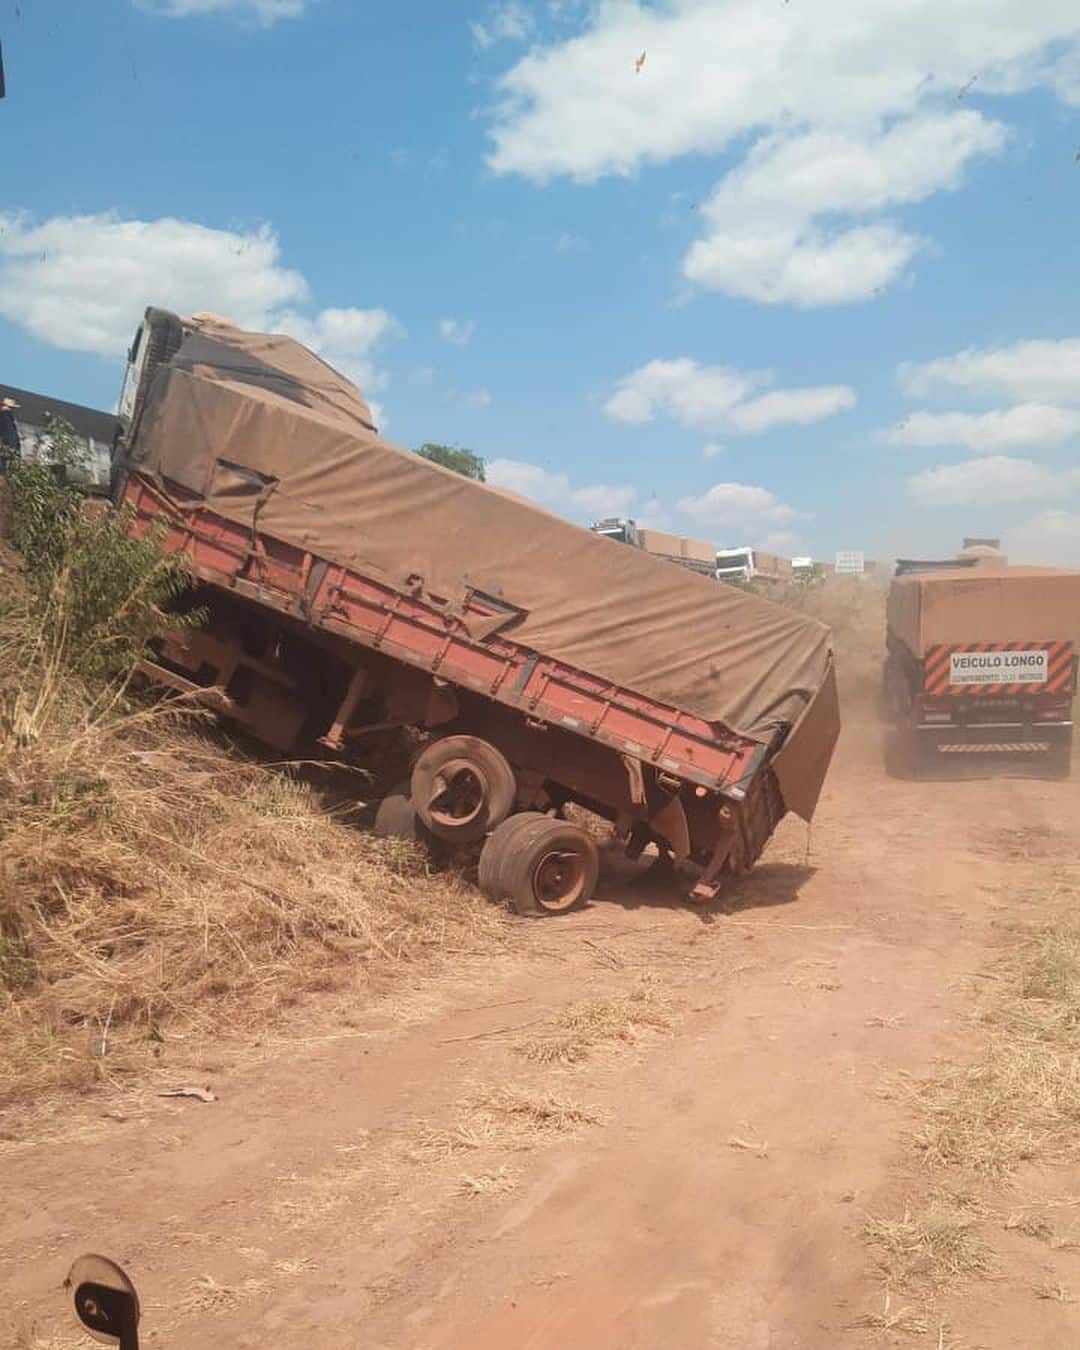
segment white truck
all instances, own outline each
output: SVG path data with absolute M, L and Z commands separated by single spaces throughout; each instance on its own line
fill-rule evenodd
M 747 546 L 717 550 L 715 557 L 715 574 L 717 579 L 730 582 L 749 582 L 756 580 L 771 582 L 791 581 L 792 577 L 792 564 L 790 560 Z
M 794 580 L 807 583 L 815 581 L 819 576 L 819 572 L 814 560 L 811 556 L 800 556 L 791 558 L 792 575 Z

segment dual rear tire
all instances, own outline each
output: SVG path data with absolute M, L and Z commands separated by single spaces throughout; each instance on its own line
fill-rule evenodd
M 577 824 L 532 811 L 511 815 L 517 798 L 517 781 L 511 765 L 496 747 L 478 737 L 451 734 L 429 745 L 415 762 L 410 781 L 399 785 L 378 807 L 373 832 L 412 839 L 438 853 L 440 845 L 469 850 L 484 840 L 479 861 L 479 885 L 494 901 L 508 901 L 519 914 L 561 914 L 588 902 L 595 889 L 599 872 L 599 855 L 595 839 Z
M 552 915 L 565 913 L 588 902 L 595 890 L 599 872 L 599 853 L 594 839 L 577 824 L 527 811 L 504 821 L 488 838 L 481 853 L 479 875 L 481 889 L 492 899 L 508 902 L 519 913 L 525 915 Z

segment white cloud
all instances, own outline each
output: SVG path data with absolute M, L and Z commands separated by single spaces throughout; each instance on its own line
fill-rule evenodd
M 882 133 L 864 137 L 832 130 L 758 141 L 741 165 L 722 180 L 703 209 L 707 233 L 691 246 L 684 263 L 684 274 L 692 281 L 753 301 L 811 306 L 863 301 L 899 277 L 920 246 L 920 240 L 890 223 L 850 224 L 851 219 L 889 206 L 919 201 L 940 189 L 957 187 L 963 164 L 972 156 L 997 150 L 1003 143 L 1003 130 L 971 110 L 943 116 L 909 119 Z M 828 221 L 839 212 L 848 223 L 839 225 Z
M 488 482 L 528 498 L 555 512 L 588 522 L 605 517 L 626 515 L 631 509 L 636 497 L 635 489 L 627 485 L 600 484 L 577 486 L 565 474 L 552 472 L 526 462 L 508 459 L 495 459 L 484 466 Z
M 0 313 L 40 339 L 60 348 L 116 355 L 125 349 L 147 303 L 189 312 L 204 309 L 224 314 L 242 325 L 262 326 L 273 311 L 306 300 L 309 290 L 301 273 L 281 267 L 278 241 L 267 227 L 243 235 L 167 218 L 150 221 L 124 220 L 115 215 L 53 218 L 37 225 L 23 215 L 0 215 Z
M 182 18 L 222 12 L 232 12 L 253 17 L 262 25 L 269 26 L 279 19 L 300 17 L 305 11 L 307 0 L 135 0 L 137 7 L 167 17 Z
M 822 387 L 774 391 L 736 406 L 731 412 L 731 425 L 737 431 L 748 434 L 760 432 L 778 425 L 808 425 L 854 407 L 857 400 L 854 393 L 848 386 L 822 386 Z
M 1076 56 L 1080 17 L 1068 0 L 978 0 L 888 0 L 818 0 L 812 5 L 763 6 L 759 0 L 666 0 L 658 5 L 625 1 L 593 6 L 582 31 L 565 41 L 529 52 L 500 79 L 491 160 L 497 172 L 516 172 L 541 181 L 564 174 L 588 180 L 693 153 L 718 153 L 741 135 L 798 126 L 872 129 L 925 108 L 955 107 L 957 91 L 980 71 L 979 92 L 1009 94 L 1055 85 L 1055 68 L 1047 60 L 1057 43 Z M 634 57 L 645 47 L 649 60 L 640 77 L 634 73 Z
M 725 447 L 719 443 L 710 441 L 703 446 L 702 451 L 702 458 L 708 460 L 716 458 L 725 453 Z
M 1080 409 L 1072 409 L 1043 404 L 1022 404 L 1014 407 L 975 414 L 962 412 L 935 413 L 924 411 L 915 412 L 882 435 L 885 444 L 903 447 L 927 447 L 960 446 L 980 454 L 991 454 L 1016 447 L 1057 446 L 1080 433 Z
M 1062 509 L 1049 509 L 1006 531 L 1003 540 L 1003 547 L 1011 562 L 1064 566 L 1080 568 L 1080 512 L 1072 512 Z
M 979 394 L 1001 394 L 1026 402 L 1080 404 L 1080 337 L 1055 340 L 1028 340 L 997 348 L 968 349 L 957 354 L 920 364 L 905 364 L 897 371 L 901 389 L 911 397 L 925 397 L 943 388 Z
M 461 394 L 460 401 L 462 407 L 474 409 L 483 409 L 489 407 L 492 401 L 492 397 L 489 391 L 485 389 L 479 389 Z
M 761 376 L 748 375 L 724 366 L 702 367 L 688 357 L 672 360 L 653 360 L 623 378 L 605 406 L 605 412 L 615 420 L 633 424 L 641 424 L 652 420 L 658 408 L 667 411 L 684 425 L 697 426 L 724 425 L 732 407 L 748 396 L 761 381 Z
M 998 505 L 1060 494 L 1069 484 L 1073 475 L 1058 473 L 1031 460 L 997 455 L 959 464 L 934 467 L 915 475 L 908 480 L 909 493 L 919 503 L 926 506 L 965 506 Z
M 535 21 L 529 10 L 518 0 L 504 0 L 494 6 L 486 22 L 471 21 L 469 26 L 475 47 L 480 50 L 486 50 L 500 41 L 521 42 L 527 41 L 535 31 Z
M 213 229 L 186 221 L 164 218 L 152 221 L 125 220 L 114 214 L 55 218 L 36 224 L 22 214 L 0 214 L 0 315 L 56 348 L 114 357 L 124 352 L 148 303 L 185 314 L 210 310 L 254 330 L 280 329 L 306 343 L 368 391 L 384 388 L 385 378 L 371 362 L 377 342 L 401 330 L 392 316 L 382 309 L 329 308 L 308 317 L 298 309 L 310 297 L 307 282 L 299 272 L 282 266 L 278 241 L 268 226 L 246 233 Z
M 644 424 L 663 411 L 685 427 L 711 432 L 756 433 L 777 425 L 805 425 L 855 406 L 854 392 L 845 385 L 774 391 L 752 398 L 754 391 L 772 380 L 768 372 L 745 373 L 726 366 L 703 366 L 686 357 L 673 360 L 653 360 L 623 378 L 605 405 L 605 413 L 614 420 L 630 424 Z
M 1001 147 L 1004 130 L 969 108 L 958 108 L 957 94 L 978 74 L 967 99 L 1046 88 L 1064 101 L 1080 100 L 1080 11 L 1067 0 L 919 0 L 814 0 L 814 4 L 764 4 L 759 0 L 612 0 L 588 7 L 572 37 L 528 52 L 504 74 L 498 84 L 489 163 L 499 173 L 519 173 L 540 183 L 564 175 L 586 182 L 691 154 L 717 155 L 735 146 L 744 162 L 719 184 L 707 215 L 708 229 L 685 260 L 688 275 L 700 282 L 757 300 L 808 305 L 861 300 L 903 275 L 920 241 L 903 225 L 873 217 L 957 186 L 966 163 Z M 644 47 L 649 60 L 638 76 L 634 58 Z
M 441 336 L 452 345 L 463 346 L 468 344 L 474 334 L 477 325 L 475 320 L 460 320 L 452 318 L 444 318 L 439 320 L 439 328 Z
M 701 495 L 683 497 L 677 503 L 678 510 L 695 521 L 708 525 L 732 528 L 739 527 L 750 533 L 759 529 L 765 524 L 782 525 L 794 519 L 798 514 L 794 508 L 778 500 L 773 493 L 763 487 L 735 482 L 722 482 L 714 485 Z

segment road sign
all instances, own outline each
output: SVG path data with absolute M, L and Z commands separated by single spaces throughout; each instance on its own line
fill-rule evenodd
M 840 574 L 862 574 L 865 569 L 864 553 L 855 551 L 838 551 L 835 556 L 835 573 Z

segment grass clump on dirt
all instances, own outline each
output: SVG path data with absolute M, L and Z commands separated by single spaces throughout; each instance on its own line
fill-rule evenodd
M 585 1001 L 571 1006 L 562 1013 L 546 1033 L 525 1043 L 523 1052 L 527 1058 L 539 1063 L 574 1064 L 586 1059 L 596 1049 L 604 1045 L 632 1044 L 647 1030 L 666 1030 L 671 1026 L 670 1005 L 656 981 L 647 977 L 626 992 Z
M 1031 937 L 1008 971 L 1010 994 L 991 1015 L 991 1038 L 979 1058 L 969 1066 L 950 1070 L 922 1087 L 917 1099 L 924 1118 L 915 1140 L 929 1162 L 964 1167 L 983 1174 L 1006 1175 L 1021 1163 L 1033 1160 L 1059 1160 L 1080 1155 L 1080 926 L 1068 920 L 1044 928 Z
M 247 761 L 214 739 L 211 723 L 181 700 L 142 703 L 130 693 L 134 664 L 164 616 L 159 607 L 181 584 L 155 542 L 127 552 L 115 516 L 75 524 L 61 511 L 51 545 L 41 513 L 30 516 L 44 573 L 8 592 L 0 608 L 0 1101 L 61 1085 L 82 1086 L 167 1058 L 176 1037 L 255 1027 L 306 991 L 334 986 L 355 972 L 387 968 L 433 951 L 478 946 L 501 930 L 498 915 L 454 879 L 430 878 L 422 855 L 402 841 L 376 839 L 321 809 L 310 788 L 296 776 Z
M 562 1096 L 523 1088 L 503 1086 L 489 1091 L 477 1093 L 460 1107 L 449 1125 L 420 1122 L 414 1141 L 415 1152 L 422 1157 L 438 1158 L 475 1150 L 525 1150 L 543 1137 L 565 1133 L 586 1125 L 602 1123 L 601 1113 Z
M 879 1250 L 884 1274 L 890 1284 L 902 1287 L 922 1283 L 940 1287 L 961 1278 L 985 1274 L 990 1270 L 991 1254 L 989 1246 L 975 1230 L 979 1217 L 978 1212 L 945 1198 L 936 1198 L 924 1209 L 914 1213 L 907 1209 L 901 1219 L 870 1217 L 862 1233 L 866 1241 Z

